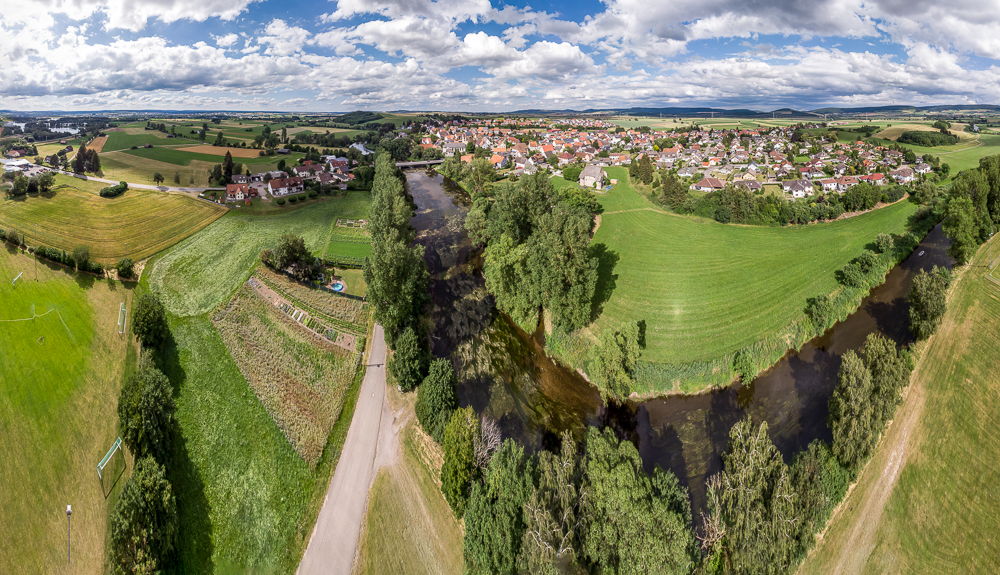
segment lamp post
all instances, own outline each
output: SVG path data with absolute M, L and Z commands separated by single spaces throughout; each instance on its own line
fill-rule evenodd
M 34 224 L 35 228 L 35 261 L 34 265 L 35 271 L 36 281 L 37 283 L 37 262 L 38 256 L 37 251 L 38 247 L 37 236 L 37 223 Z
M 72 512 L 71 505 L 67 505 L 66 511 L 67 517 L 68 533 L 67 546 L 67 564 L 70 564 L 71 552 L 70 542 L 71 530 L 70 517 Z

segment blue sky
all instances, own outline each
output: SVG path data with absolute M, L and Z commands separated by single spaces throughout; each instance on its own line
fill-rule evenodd
M 667 3 L 642 0 L 586 0 L 564 4 L 465 0 L 17 0 L 18 10 L 6 9 L 0 16 L 0 110 L 205 109 L 313 111 L 385 110 L 500 111 L 534 108 L 573 109 L 643 106 L 714 106 L 762 109 L 901 104 L 996 104 L 1000 99 L 1000 3 L 969 0 L 943 2 L 924 0 L 676 0 Z

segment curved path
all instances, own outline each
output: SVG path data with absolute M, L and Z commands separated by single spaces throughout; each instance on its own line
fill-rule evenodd
M 196 192 L 225 190 L 225 188 L 172 187 L 142 184 L 138 184 L 127 182 L 130 188 L 142 189 L 165 192 L 180 192 L 187 193 Z M 112 180 L 90 176 L 59 170 L 58 173 L 87 181 L 94 181 L 103 183 L 116 184 L 121 183 L 116 180 Z
M 372 483 L 385 399 L 385 367 L 386 349 L 382 327 L 375 324 L 367 370 L 362 385 L 358 401 L 341 455 L 311 537 L 297 572 L 302 575 L 321 574 L 335 574 L 350 575 L 363 522 L 369 489 Z

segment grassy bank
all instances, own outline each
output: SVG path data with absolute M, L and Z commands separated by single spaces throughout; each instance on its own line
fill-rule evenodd
M 867 572 L 890 573 L 989 573 L 995 571 L 995 558 L 1000 556 L 1000 542 L 992 535 L 1000 525 L 996 510 L 1000 502 L 1000 472 L 994 463 L 1000 456 L 1000 441 L 995 432 L 1000 423 L 995 401 L 1000 391 L 1000 340 L 995 333 L 1000 321 L 1000 287 L 984 278 L 988 249 L 983 247 L 955 284 L 949 297 L 949 307 L 939 331 L 923 349 L 904 403 L 870 463 L 817 547 L 799 571 L 803 573 Z
M 0 225 L 6 230 L 13 228 L 24 234 L 28 245 L 43 245 L 71 252 L 77 246 L 89 246 L 92 259 L 104 263 L 113 263 L 125 255 L 127 242 L 129 256 L 138 261 L 161 251 L 194 234 L 226 213 L 225 208 L 182 195 L 132 189 L 117 198 L 102 198 L 97 193 L 108 184 L 85 181 L 58 174 L 52 192 L 0 203 Z
M 842 318 L 855 309 L 868 290 L 842 288 L 835 273 L 872 245 L 879 232 L 904 236 L 917 207 L 907 200 L 860 216 L 829 223 L 783 227 L 726 225 L 700 218 L 667 213 L 630 188 L 624 168 L 610 168 L 607 172 L 621 183 L 599 199 L 605 211 L 592 243 L 601 253 L 594 323 L 572 335 L 556 334 L 548 340 L 551 350 L 575 366 L 583 366 L 600 332 L 628 322 L 645 321 L 646 346 L 638 375 L 640 394 L 687 391 L 730 382 L 732 355 L 739 350 L 751 350 L 760 370 L 777 360 L 789 347 L 798 347 L 812 336 L 812 327 L 805 313 L 807 299 L 823 294 L 838 294 L 838 315 Z M 906 256 L 901 248 L 894 261 Z

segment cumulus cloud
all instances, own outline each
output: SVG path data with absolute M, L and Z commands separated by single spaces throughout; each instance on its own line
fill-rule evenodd
M 236 33 L 231 33 L 221 36 L 212 36 L 215 41 L 217 46 L 224 47 L 229 47 L 238 41 L 239 37 Z
M 200 22 L 215 17 L 225 20 L 231 20 L 241 13 L 248 10 L 248 5 L 262 0 L 26 0 L 18 4 L 23 7 L 27 13 L 63 14 L 75 20 L 86 19 L 101 11 L 107 18 L 106 28 L 139 31 L 145 28 L 149 19 L 154 18 L 165 23 L 186 19 Z

